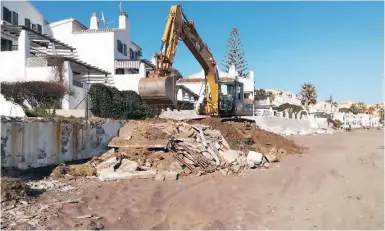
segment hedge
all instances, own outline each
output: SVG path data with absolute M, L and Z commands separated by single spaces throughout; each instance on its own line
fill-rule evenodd
M 61 101 L 66 93 L 66 89 L 62 84 L 55 82 L 33 81 L 26 82 L 1 82 L 1 94 L 4 95 L 5 99 L 13 102 L 20 105 L 25 108 L 27 108 L 26 102 L 33 108 L 60 108 L 61 105 Z
M 91 106 L 90 111 L 96 116 L 104 118 L 121 119 L 141 119 L 154 117 L 160 114 L 160 109 L 153 108 L 143 102 L 139 95 L 134 91 L 120 91 L 116 88 L 107 86 L 103 84 L 98 83 L 90 86 L 89 94 L 88 92 L 91 102 Z

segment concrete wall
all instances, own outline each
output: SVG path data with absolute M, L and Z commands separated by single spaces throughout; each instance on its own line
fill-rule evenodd
M 142 77 L 140 74 L 122 74 L 118 75 L 114 75 L 113 78 L 114 85 L 117 89 L 121 91 L 126 90 L 130 90 L 134 91 L 138 93 L 138 88 L 139 82 Z
M 100 125 L 59 123 L 60 122 L 24 122 L 2 122 L 1 127 L 1 167 L 15 167 L 21 169 L 33 168 L 57 164 L 67 161 L 84 159 L 103 154 L 108 149 L 107 146 L 110 140 L 117 135 L 119 130 L 123 125 L 118 122 L 106 122 Z

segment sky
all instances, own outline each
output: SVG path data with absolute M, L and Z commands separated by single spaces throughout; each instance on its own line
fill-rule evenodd
M 288 90 L 299 94 L 301 84 L 310 82 L 316 86 L 319 99 L 324 100 L 331 96 L 338 102 L 350 100 L 368 103 L 378 103 L 384 100 L 383 94 L 384 62 L 384 2 L 201 2 L 154 2 L 122 1 L 122 9 L 128 13 L 130 24 L 130 38 L 143 49 L 143 58 L 150 59 L 154 53 L 159 52 L 165 21 L 171 5 L 180 3 L 188 20 L 194 20 L 196 28 L 201 37 L 210 48 L 220 68 L 225 55 L 227 42 L 232 28 L 236 27 L 240 35 L 249 69 L 255 71 L 255 88 Z M 108 27 L 117 27 L 119 11 L 119 2 L 81 1 L 33 1 L 32 3 L 45 17 L 50 23 L 67 18 L 75 18 L 87 26 L 92 12 L 97 12 L 100 18 L 102 10 L 107 22 L 114 21 Z M 180 41 L 173 66 L 185 76 L 201 71 L 201 67 L 184 44 Z

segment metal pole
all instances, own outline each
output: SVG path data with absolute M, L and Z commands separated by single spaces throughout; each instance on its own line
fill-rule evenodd
M 88 104 L 89 98 L 88 93 L 89 87 L 90 77 L 89 68 L 88 71 L 88 76 L 86 90 L 86 107 L 85 116 L 87 121 L 89 117 L 89 102 Z

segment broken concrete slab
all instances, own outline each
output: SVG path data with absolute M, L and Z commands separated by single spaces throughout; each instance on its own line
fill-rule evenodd
M 157 172 L 152 170 L 150 171 L 145 171 L 125 172 L 101 172 L 99 175 L 99 179 L 102 181 L 114 180 L 133 179 L 154 179 L 157 174 Z
M 167 149 L 169 141 L 170 140 L 144 140 L 138 141 L 132 140 L 128 140 L 124 138 L 120 137 L 114 137 L 110 142 L 107 147 L 114 148 L 160 148 Z
M 116 172 L 133 172 L 137 170 L 139 165 L 138 164 L 137 162 L 128 160 L 129 159 L 123 159 L 121 160 L 121 164 L 116 170 Z
M 164 176 L 166 180 L 177 180 L 179 175 L 177 172 L 170 171 L 166 171 L 162 173 Z
M 171 163 L 171 164 L 169 168 L 170 171 L 175 172 L 179 174 L 184 171 L 183 170 L 183 169 L 178 162 L 175 162 Z
M 239 156 L 238 151 L 234 150 L 228 150 L 226 151 L 219 151 L 219 154 L 221 158 L 225 160 L 225 162 L 231 164 L 236 161 Z
M 98 173 L 99 172 L 104 171 L 108 171 L 113 172 L 115 167 L 116 166 L 118 165 L 120 161 L 116 157 L 112 157 L 101 163 L 95 167 Z

